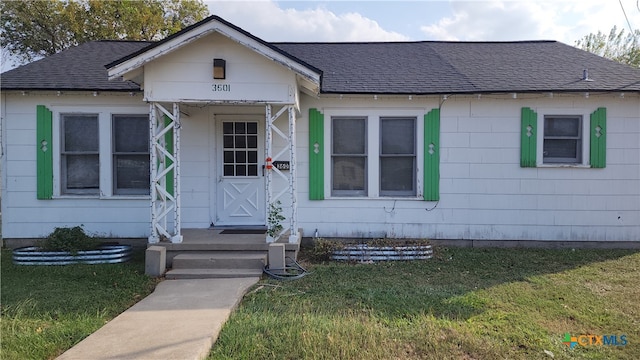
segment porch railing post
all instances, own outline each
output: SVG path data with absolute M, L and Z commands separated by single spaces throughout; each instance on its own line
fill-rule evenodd
M 268 159 L 272 157 L 272 108 L 270 104 L 266 104 L 265 109 L 265 157 Z M 270 208 L 272 201 L 272 172 L 268 169 L 264 169 L 266 178 L 265 185 L 265 217 L 267 220 L 267 226 L 268 224 L 268 220 Z M 267 242 L 275 240 L 273 238 L 267 237 Z M 265 165 L 266 167 L 266 160 Z
M 290 160 L 289 183 L 291 198 L 290 232 L 289 241 L 291 243 L 296 243 L 299 241 L 299 237 L 297 223 L 297 178 L 296 149 L 296 124 L 295 109 L 294 105 L 289 105 L 288 113 L 289 133 L 289 146 Z

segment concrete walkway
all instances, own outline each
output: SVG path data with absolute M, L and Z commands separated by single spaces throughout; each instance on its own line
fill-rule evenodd
M 187 360 L 201 359 L 207 356 L 223 325 L 249 288 L 257 282 L 260 278 L 174 280 L 166 280 L 160 283 L 152 294 L 118 316 L 94 333 L 57 358 L 63 360 L 74 359 L 91 360 L 104 359 L 183 359 Z

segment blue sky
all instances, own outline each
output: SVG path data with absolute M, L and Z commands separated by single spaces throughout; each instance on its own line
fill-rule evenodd
M 633 29 L 640 29 L 640 12 L 638 0 L 478 0 L 366 1 L 287 1 L 205 0 L 211 12 L 268 41 L 371 41 L 426 40 L 493 41 L 524 40 L 557 40 L 572 45 L 585 35 L 599 31 L 608 33 L 613 26 L 630 30 L 619 2 L 621 1 Z
M 608 33 L 613 26 L 630 31 L 622 9 L 623 7 L 633 29 L 640 29 L 640 0 L 465 0 L 379 1 L 336 1 L 214 0 L 204 0 L 211 12 L 267 41 L 281 42 L 320 41 L 408 41 L 431 40 L 466 41 L 556 40 L 572 45 L 586 34 L 600 31 Z M 3 60 L 2 71 L 10 69 L 12 64 Z

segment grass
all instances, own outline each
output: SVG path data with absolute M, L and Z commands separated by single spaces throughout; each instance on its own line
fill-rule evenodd
M 121 264 L 51 266 L 19 266 L 12 263 L 10 250 L 1 250 L 1 299 L 0 312 L 2 319 L 0 326 L 2 339 L 0 349 L 2 359 L 53 359 L 102 326 L 108 321 L 150 293 L 155 285 L 155 280 L 144 275 L 144 251 L 136 251 L 134 257 L 130 262 Z
M 640 252 L 616 250 L 465 249 L 461 248 L 437 248 L 434 259 L 425 261 L 366 264 L 325 263 L 305 264 L 312 273 L 302 279 L 286 282 L 263 280 L 249 293 L 224 327 L 208 359 L 545 359 L 575 359 L 640 359 Z M 566 332 L 574 336 L 585 334 L 627 336 L 627 346 L 580 346 L 570 349 L 561 342 Z

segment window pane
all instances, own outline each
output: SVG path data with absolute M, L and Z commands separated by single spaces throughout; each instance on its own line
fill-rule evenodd
M 149 144 L 149 129 L 148 116 L 146 115 L 141 116 L 131 115 L 118 115 L 114 117 L 114 134 L 115 138 L 114 142 L 115 148 L 115 152 L 148 152 Z
M 233 151 L 224 151 L 224 163 L 233 163 L 234 161 L 234 155 Z
M 223 134 L 233 134 L 233 123 L 229 122 L 224 122 L 223 125 Z
M 247 139 L 247 147 L 253 149 L 257 148 L 257 136 L 248 136 Z
M 248 168 L 249 170 L 248 175 L 251 176 L 257 176 L 258 174 L 258 169 L 257 165 L 249 165 Z
M 236 165 L 236 176 L 246 176 L 246 165 Z
M 365 157 L 333 157 L 333 169 L 332 173 L 333 177 L 333 190 L 365 190 Z
M 248 162 L 251 163 L 257 163 L 257 151 L 249 151 L 248 154 Z
M 414 154 L 415 144 L 415 119 L 390 118 L 386 119 L 381 119 L 381 154 Z
M 383 157 L 380 162 L 381 186 L 381 192 L 389 191 L 398 192 L 404 192 L 408 195 L 414 194 L 414 157 Z
M 257 122 L 248 122 L 247 125 L 247 134 L 257 134 L 258 125 Z
M 241 136 L 235 136 L 235 148 L 246 148 L 246 137 L 243 135 L 239 135 Z
M 146 155 L 118 155 L 115 157 L 116 177 L 116 189 L 147 189 L 143 193 L 147 193 L 150 185 L 150 180 L 149 157 Z
M 245 128 L 246 128 L 244 122 L 236 122 L 235 125 L 235 133 L 238 134 L 244 134 L 246 133 Z
M 225 135 L 223 138 L 223 144 L 224 148 L 233 148 L 233 136 L 229 135 Z
M 65 155 L 66 169 L 66 189 L 99 189 L 99 155 L 95 154 L 96 155 Z
M 332 129 L 333 137 L 333 154 L 365 154 L 365 119 L 333 119 Z
M 98 119 L 97 115 L 63 115 L 64 139 L 64 151 L 69 152 L 77 151 L 86 152 L 97 152 L 99 147 L 98 134 Z
M 235 159 L 236 163 L 246 163 L 246 151 L 236 151 L 235 154 Z
M 565 136 L 572 137 L 579 137 L 580 123 L 580 117 L 545 117 L 544 132 L 545 137 Z
M 553 158 L 578 159 L 578 148 L 579 140 L 569 139 L 545 139 L 543 149 L 543 153 L 545 158 Z
M 232 165 L 224 165 L 224 176 L 233 176 L 234 174 L 234 166 Z

